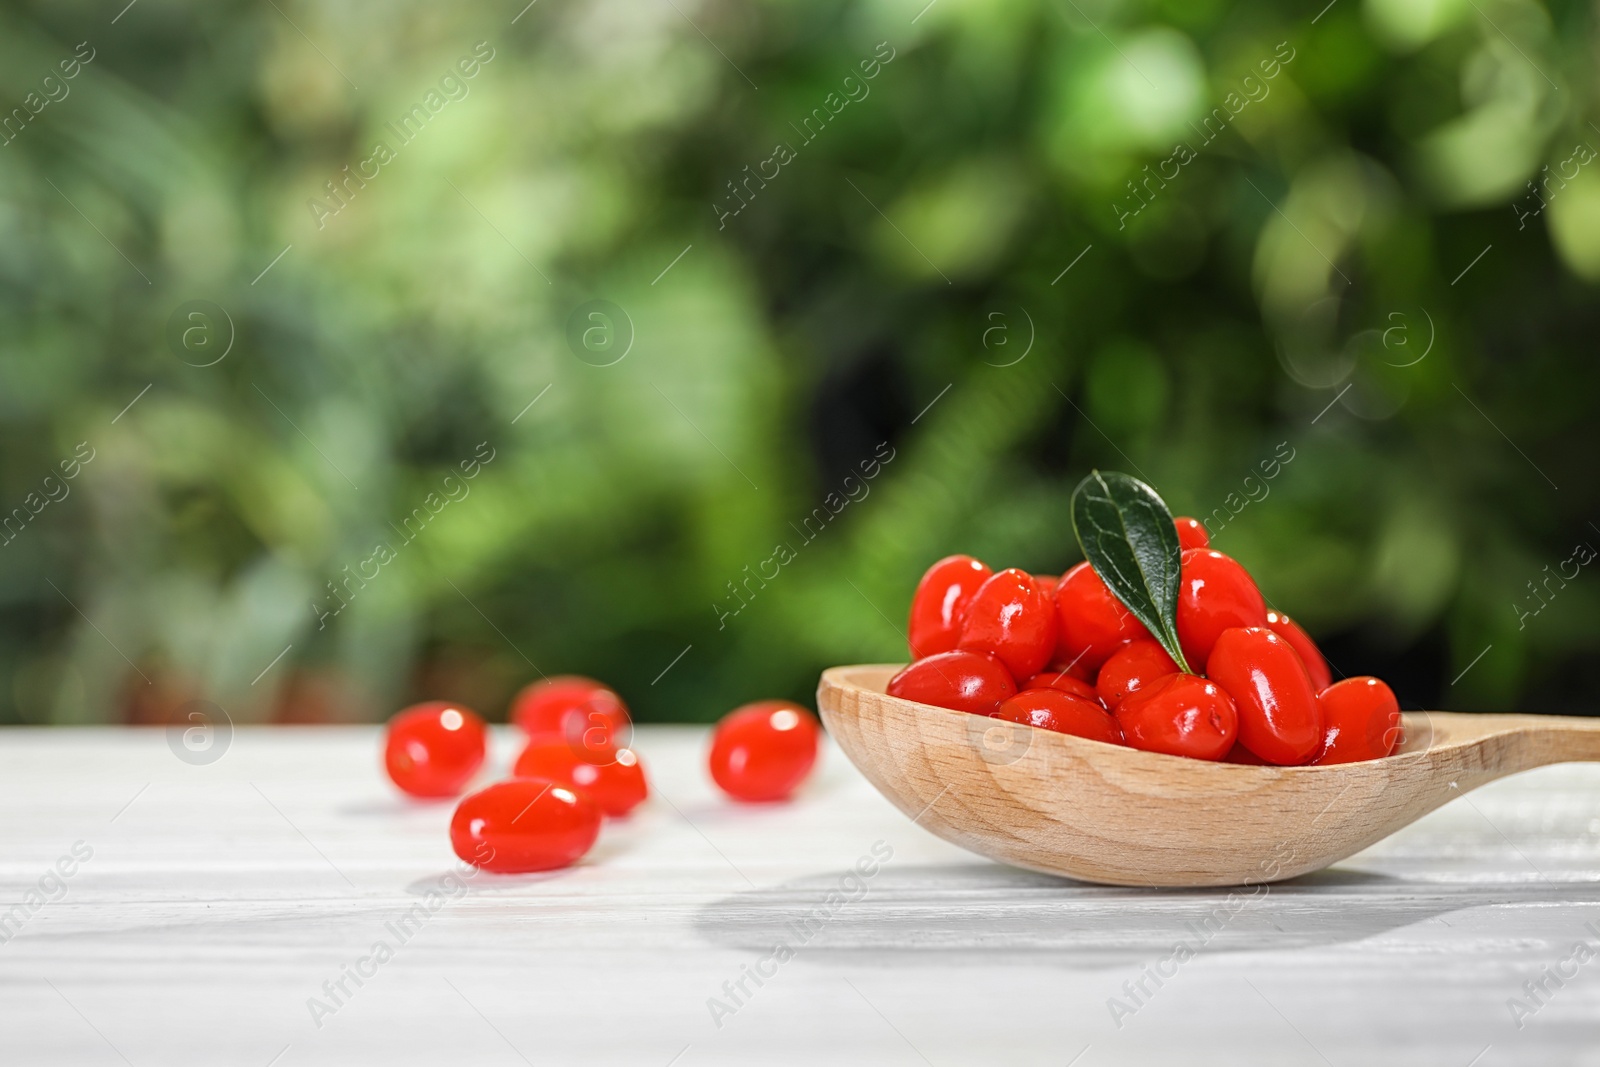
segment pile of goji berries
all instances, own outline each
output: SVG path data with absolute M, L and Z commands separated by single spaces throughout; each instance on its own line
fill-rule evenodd
M 643 765 L 631 744 L 631 716 L 618 693 L 593 679 L 560 675 L 523 688 L 513 700 L 508 717 L 527 738 L 510 777 L 462 798 L 450 822 L 450 837 L 456 855 L 482 869 L 506 873 L 546 870 L 571 865 L 588 852 L 599 836 L 603 817 L 624 818 L 650 794 Z M 786 701 L 768 700 L 745 705 L 726 715 L 714 731 L 707 763 L 713 780 L 728 796 L 745 801 L 785 800 L 806 780 L 816 760 L 821 726 L 809 710 Z M 459 796 L 479 772 L 487 754 L 489 732 L 482 717 L 460 704 L 436 701 L 411 706 L 390 720 L 385 738 L 385 768 L 399 789 L 421 799 Z
M 1286 766 L 1351 762 L 1388 756 L 1401 736 L 1398 702 L 1387 684 L 1374 677 L 1352 677 L 1336 683 L 1311 636 L 1285 615 L 1268 609 L 1254 581 L 1238 562 L 1213 549 L 1197 520 L 1175 519 L 1182 552 L 1175 627 L 1184 659 L 1201 674 L 1184 672 L 1086 561 L 1057 578 L 1008 569 L 996 573 L 972 556 L 956 555 L 936 562 L 924 575 L 911 603 L 908 638 L 914 662 L 890 680 L 891 696 L 1154 752 L 1215 761 Z

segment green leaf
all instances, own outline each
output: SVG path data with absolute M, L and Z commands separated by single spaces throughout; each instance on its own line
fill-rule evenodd
M 1172 515 L 1160 496 L 1146 483 L 1122 473 L 1094 471 L 1077 486 L 1071 501 L 1071 520 L 1086 559 L 1116 597 L 1138 618 L 1184 672 L 1194 673 L 1183 656 L 1176 629 L 1176 606 L 1180 585 L 1181 548 Z

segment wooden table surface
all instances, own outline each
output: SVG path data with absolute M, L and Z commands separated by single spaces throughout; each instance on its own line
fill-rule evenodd
M 10 730 L 0 734 L 0 900 L 0 1064 L 283 1066 L 356 1063 L 617 1064 L 1105 1064 L 1600 1064 L 1600 940 L 1600 767 L 1551 767 L 1481 789 L 1328 872 L 1253 892 L 1112 890 L 1002 867 L 937 840 L 881 800 L 835 749 L 795 804 L 741 807 L 720 798 L 703 772 L 704 730 L 642 727 L 635 738 L 657 792 L 630 820 L 608 825 L 594 851 L 574 869 L 539 876 L 461 876 L 446 839 L 451 806 L 405 803 L 380 775 L 375 728 L 238 729 L 222 758 L 203 766 L 178 759 L 162 730 Z M 514 741 L 498 734 L 493 763 L 503 770 Z

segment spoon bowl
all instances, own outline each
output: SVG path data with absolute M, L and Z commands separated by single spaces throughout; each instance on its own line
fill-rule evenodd
M 963 848 L 1016 866 L 1103 884 L 1127 886 L 1221 886 L 1274 882 L 1323 868 L 1363 849 L 1469 790 L 1505 775 L 1553 763 L 1600 759 L 1600 721 L 1547 716 L 1422 712 L 1405 714 L 1405 739 L 1390 757 L 1357 763 L 1303 767 L 1248 766 L 1204 761 L 1143 751 L 887 696 L 884 689 L 898 665 L 858 665 L 823 672 L 817 704 L 829 733 L 874 787 L 921 826 Z

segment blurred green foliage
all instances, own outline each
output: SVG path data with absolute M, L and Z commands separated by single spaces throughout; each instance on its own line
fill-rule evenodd
M 1410 704 L 1593 710 L 1600 664 L 1600 574 L 1549 582 L 1579 541 L 1599 545 L 1595 482 L 1600 193 L 1593 9 L 1515 0 L 1340 0 L 1328 5 L 959 0 L 736 4 L 693 0 L 429 4 L 143 0 L 128 9 L 72 0 L 7 4 L 0 24 L 0 453 L 0 505 L 13 516 L 0 549 L 0 719 L 31 722 L 152 721 L 199 695 L 242 722 L 377 718 L 420 696 L 454 696 L 498 717 L 511 690 L 538 673 L 588 672 L 614 683 L 642 719 L 706 720 L 749 698 L 808 695 L 824 665 L 902 658 L 903 613 L 922 567 L 953 550 L 1043 573 L 1074 562 L 1067 497 L 1092 465 L 1143 475 L 1181 512 L 1214 517 L 1217 545 L 1252 568 L 1271 602 L 1305 621 L 1344 673 L 1386 672 Z M 1252 476 L 1283 442 L 1295 455 L 1268 484 Z M 867 482 L 860 467 L 885 441 L 892 458 Z M 494 455 L 469 481 L 458 472 L 482 445 Z M 573 311 L 598 299 L 622 310 L 594 320 Z M 94 457 L 63 480 L 80 442 Z

